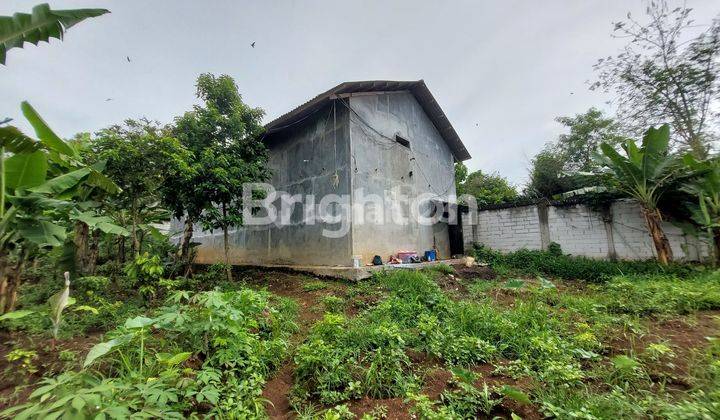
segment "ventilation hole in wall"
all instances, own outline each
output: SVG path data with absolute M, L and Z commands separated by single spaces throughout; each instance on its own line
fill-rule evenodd
M 401 145 L 407 148 L 410 148 L 410 141 L 396 134 L 395 137 L 395 141 Z

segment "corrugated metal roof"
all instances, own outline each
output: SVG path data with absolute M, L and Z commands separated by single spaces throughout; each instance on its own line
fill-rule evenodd
M 265 125 L 268 135 L 280 131 L 306 118 L 328 102 L 335 95 L 365 92 L 400 91 L 406 90 L 412 93 L 450 148 L 456 160 L 461 161 L 470 159 L 470 155 L 443 111 L 425 84 L 423 80 L 415 81 L 382 81 L 366 81 L 344 82 L 329 90 L 318 95 L 312 99 Z

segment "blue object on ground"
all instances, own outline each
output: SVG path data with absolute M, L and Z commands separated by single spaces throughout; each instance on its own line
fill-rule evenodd
M 427 250 L 429 251 L 425 251 L 425 256 L 427 261 L 435 261 L 437 258 L 436 251 L 434 250 Z

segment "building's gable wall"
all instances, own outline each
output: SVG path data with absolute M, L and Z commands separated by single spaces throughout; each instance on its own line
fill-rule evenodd
M 408 92 L 389 92 L 387 93 L 351 96 L 345 100 L 360 117 L 350 114 L 350 124 L 353 203 L 358 202 L 358 189 L 363 189 L 365 194 L 383 194 L 397 188 L 405 194 L 415 197 L 423 193 L 430 193 L 442 202 L 449 195 L 455 195 L 453 157 L 450 149 L 412 94 Z M 354 222 L 353 227 L 353 254 L 362 256 L 364 262 L 368 262 L 374 255 L 380 255 L 384 259 L 400 250 L 413 250 L 421 253 L 435 247 L 441 257 L 449 257 L 449 238 L 446 224 L 441 223 L 430 226 L 419 225 L 411 218 L 407 225 L 396 225 L 387 213 L 383 224 Z M 410 141 L 410 150 L 377 134 L 374 129 L 392 139 L 397 134 Z M 373 213 L 372 206 L 368 206 L 363 210 L 366 217 Z M 410 210 L 407 206 L 402 209 L 405 216 L 409 216 Z

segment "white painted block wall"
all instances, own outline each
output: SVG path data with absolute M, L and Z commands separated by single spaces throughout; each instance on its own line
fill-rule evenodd
M 612 245 L 618 258 L 632 260 L 643 260 L 655 257 L 655 250 L 645 226 L 645 222 L 639 206 L 631 200 L 618 200 L 611 205 L 612 221 L 606 229 L 602 213 L 593 210 L 586 205 L 548 206 L 548 242 L 555 242 L 560 244 L 564 253 L 600 259 L 609 257 L 611 244 L 608 237 L 608 229 L 612 229 Z M 473 243 L 478 243 L 503 252 L 511 252 L 522 248 L 537 250 L 543 248 L 541 237 L 541 225 L 537 205 L 481 211 L 475 216 L 468 213 L 462 215 L 463 231 L 466 249 L 470 250 Z M 706 241 L 698 240 L 694 235 L 686 235 L 680 228 L 664 221 L 663 226 L 671 245 L 675 259 L 695 261 L 707 258 L 710 250 Z

